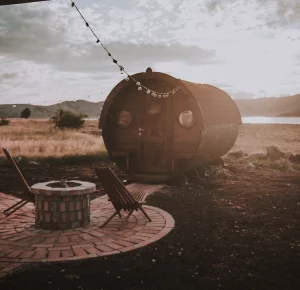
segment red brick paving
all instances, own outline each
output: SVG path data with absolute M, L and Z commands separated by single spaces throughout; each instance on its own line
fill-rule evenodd
M 128 223 L 121 231 L 119 229 L 123 219 L 116 216 L 105 228 L 101 229 L 100 226 L 114 211 L 111 203 L 107 200 L 107 196 L 103 196 L 95 200 L 91 203 L 91 220 L 90 224 L 84 227 L 68 230 L 55 231 L 36 229 L 34 225 L 35 214 L 34 213 L 35 208 L 32 204 L 28 204 L 11 216 L 6 217 L 2 214 L 3 210 L 15 203 L 17 199 L 13 197 L 0 193 L 1 204 L 0 205 L 0 278 L 24 263 L 65 261 L 91 258 L 116 254 L 136 249 L 147 245 L 161 238 L 170 232 L 175 224 L 172 216 L 158 208 L 147 206 L 143 206 L 153 221 L 149 223 L 140 211 L 134 212 L 130 218 Z M 122 213 L 122 218 L 126 216 Z

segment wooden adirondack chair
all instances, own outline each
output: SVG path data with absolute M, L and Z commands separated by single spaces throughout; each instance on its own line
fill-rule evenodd
M 121 227 L 123 227 L 125 223 L 127 223 L 129 218 L 132 214 L 134 210 L 140 210 L 150 222 L 152 221 L 141 205 L 145 204 L 146 191 L 140 191 L 136 190 L 130 193 L 121 181 L 114 173 L 109 167 L 96 167 L 95 169 L 96 173 L 99 178 L 102 185 L 116 211 L 114 213 L 108 220 L 101 225 L 101 229 L 105 226 L 117 215 L 121 216 L 121 210 L 128 211 L 130 212 L 126 217 Z
M 2 150 L 6 156 L 12 164 L 16 171 L 19 178 L 19 179 L 23 185 L 25 191 L 26 192 L 20 195 L 21 201 L 18 202 L 12 206 L 3 211 L 6 217 L 10 215 L 22 207 L 29 202 L 35 203 L 35 196 L 32 192 L 30 188 L 20 170 L 15 162 L 7 149 L 3 148 Z

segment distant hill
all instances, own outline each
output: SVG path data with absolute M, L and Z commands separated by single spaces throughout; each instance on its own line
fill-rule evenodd
M 236 103 L 240 111 L 242 116 L 281 116 L 300 117 L 300 94 L 294 96 L 275 98 L 275 97 L 255 99 L 244 99 L 234 100 Z M 99 118 L 102 106 L 104 102 L 99 102 L 95 103 L 83 100 L 76 101 L 68 101 L 58 104 L 47 106 L 32 105 L 22 104 L 18 104 L 14 107 L 13 105 L 0 105 L 0 117 L 16 118 L 20 117 L 21 111 L 28 107 L 31 111 L 31 118 L 50 118 L 57 109 L 63 109 L 85 114 L 90 118 Z
M 249 99 L 235 100 L 238 107 L 242 116 L 284 116 L 289 116 L 293 117 L 300 116 L 300 94 L 286 97 L 274 98 L 276 97 L 253 99 Z
M 300 108 L 296 110 L 291 112 L 283 113 L 277 116 L 282 117 L 300 117 Z
M 20 104 L 12 105 L 14 104 L 4 105 L 0 105 L 0 117 L 15 118 L 21 117 L 20 116 L 21 111 L 28 107 L 31 111 L 31 118 L 49 118 L 54 115 L 55 111 L 59 109 L 62 109 L 84 114 L 88 115 L 89 118 L 99 118 L 102 106 L 104 102 L 99 102 L 95 103 L 83 100 L 79 100 L 77 101 L 66 101 L 62 103 L 48 106 L 32 105 L 24 104 Z

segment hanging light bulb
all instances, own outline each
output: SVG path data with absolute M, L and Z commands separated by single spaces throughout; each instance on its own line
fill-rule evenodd
M 140 82 L 136 82 L 136 85 L 139 86 L 142 84 Z
M 140 87 L 139 85 L 138 90 L 141 91 L 142 89 L 141 85 Z
M 128 81 L 129 81 L 129 77 L 126 77 L 125 80 Z
M 150 95 L 151 91 L 149 89 L 146 91 L 148 95 L 149 93 Z
M 159 98 L 161 98 L 161 95 L 156 96 Z

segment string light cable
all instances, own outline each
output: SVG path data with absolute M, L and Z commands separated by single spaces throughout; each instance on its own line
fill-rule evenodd
M 177 87 L 167 92 L 161 93 L 163 92 L 158 92 L 147 87 L 142 84 L 134 78 L 128 73 L 127 72 L 124 67 L 119 64 L 118 62 L 112 55 L 106 47 L 101 41 L 98 37 L 85 18 L 77 6 L 74 1 L 71 1 L 71 7 L 75 8 L 85 23 L 86 27 L 90 30 L 96 39 L 96 43 L 101 45 L 103 49 L 107 52 L 108 55 L 112 60 L 119 68 L 122 74 L 123 73 L 124 73 L 128 76 L 124 79 L 127 81 L 131 80 L 137 85 L 137 89 L 140 91 L 145 90 L 147 94 L 151 94 L 153 97 L 162 98 L 166 98 L 170 96 L 170 95 L 174 95 L 179 89 L 179 87 Z

